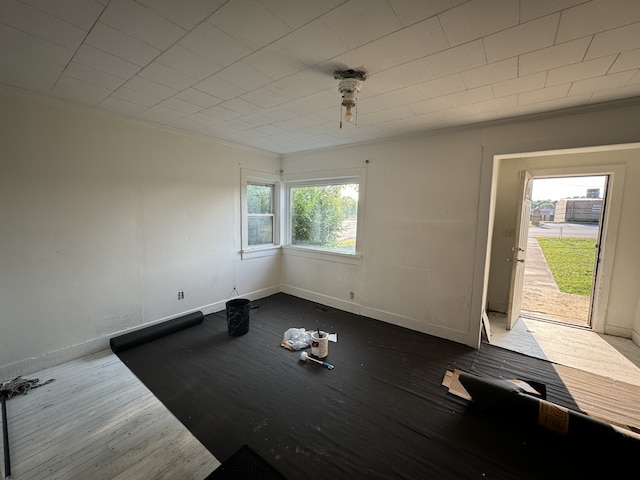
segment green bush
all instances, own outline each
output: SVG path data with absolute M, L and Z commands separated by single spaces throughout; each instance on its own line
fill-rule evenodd
M 342 223 L 347 218 L 340 185 L 330 185 L 326 186 L 309 186 L 292 188 L 292 244 L 297 245 L 306 245 L 328 247 L 335 246 L 342 230 Z

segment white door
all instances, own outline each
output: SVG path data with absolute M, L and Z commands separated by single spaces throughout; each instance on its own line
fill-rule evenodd
M 522 171 L 519 186 L 519 190 L 516 228 L 514 244 L 512 248 L 512 256 L 509 260 L 512 264 L 511 279 L 509 299 L 506 329 L 510 330 L 517 321 L 521 310 L 523 291 L 526 251 L 531 210 L 531 199 L 533 183 L 533 176 L 528 171 Z

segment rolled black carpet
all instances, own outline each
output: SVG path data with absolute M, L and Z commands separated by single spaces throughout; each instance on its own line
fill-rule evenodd
M 110 347 L 115 354 L 123 351 L 174 333 L 193 326 L 203 322 L 204 316 L 201 311 L 198 311 L 157 324 L 135 331 L 118 336 L 110 339 Z

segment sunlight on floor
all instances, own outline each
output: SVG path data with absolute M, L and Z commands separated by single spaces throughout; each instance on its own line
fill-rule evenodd
M 506 331 L 506 315 L 492 312 L 488 314 L 491 327 L 491 344 L 528 355 L 593 373 L 631 384 L 640 385 L 640 348 L 629 339 L 597 334 L 588 329 L 569 326 L 546 321 L 523 318 L 519 319 L 510 331 Z

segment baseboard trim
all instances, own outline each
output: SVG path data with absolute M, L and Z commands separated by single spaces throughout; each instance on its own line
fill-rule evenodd
M 0 367 L 0 381 L 12 379 L 18 376 L 26 376 L 42 370 L 110 348 L 109 340 L 113 337 L 139 330 L 156 324 L 194 312 L 201 311 L 206 315 L 225 310 L 228 299 L 209 304 L 173 315 L 161 318 L 133 327 L 113 332 L 109 334 L 41 355 L 20 360 Z M 247 293 L 243 298 L 254 300 L 280 292 L 279 285 Z
M 281 292 L 289 294 L 335 308 L 389 323 L 423 333 L 439 337 L 470 346 L 477 349 L 477 343 L 470 339 L 468 332 L 463 332 L 445 328 L 440 326 L 425 324 L 422 322 L 385 311 L 373 308 L 365 307 L 355 303 L 329 296 L 320 294 L 288 285 L 282 285 Z

